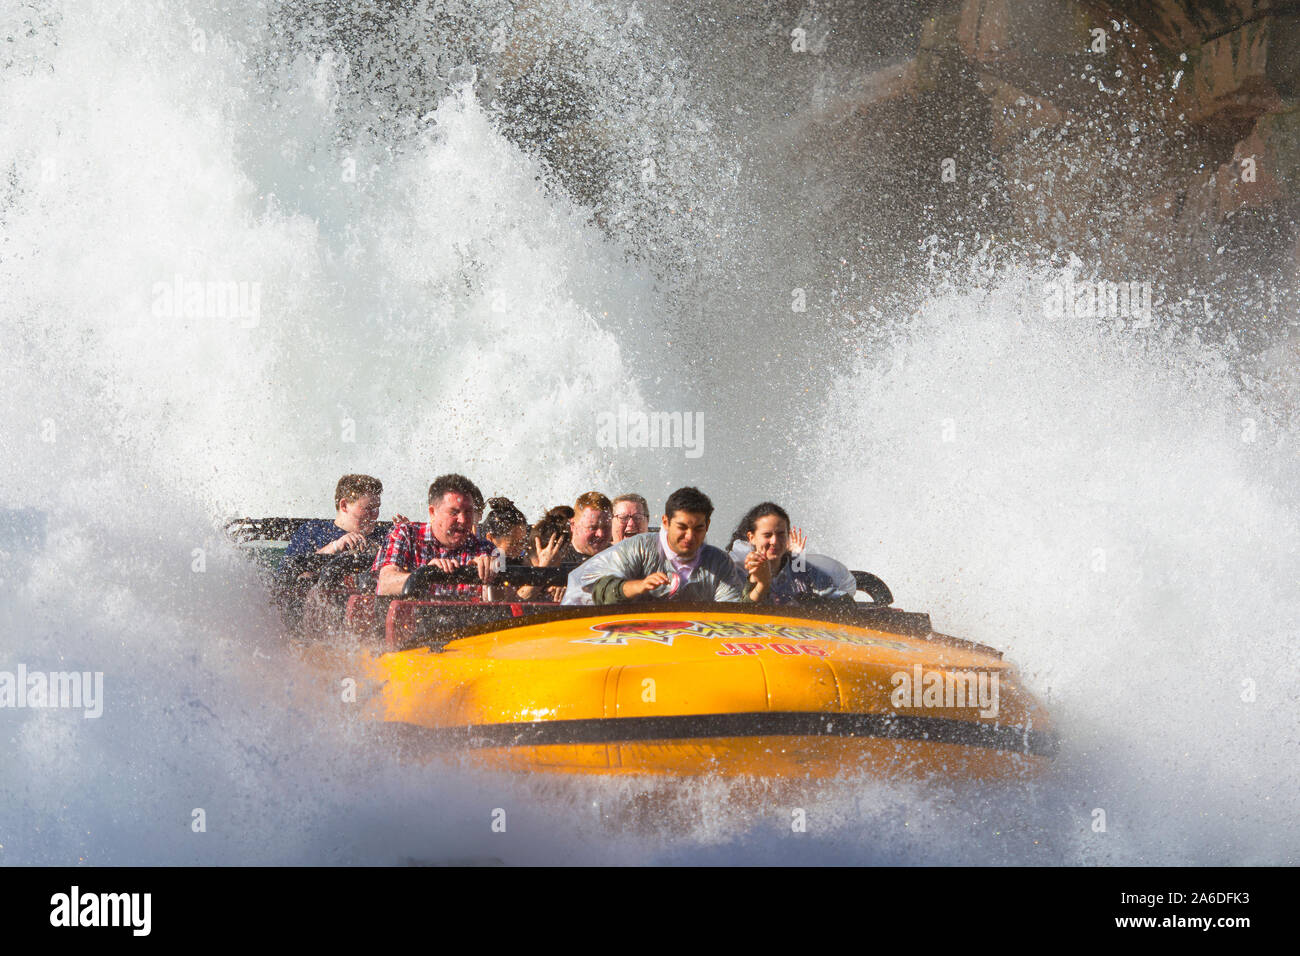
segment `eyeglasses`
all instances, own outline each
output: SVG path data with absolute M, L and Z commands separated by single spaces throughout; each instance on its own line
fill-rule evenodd
M 625 515 L 613 514 L 613 521 L 616 523 L 625 524 L 629 522 L 633 522 L 643 520 L 648 520 L 648 514 L 634 513 Z

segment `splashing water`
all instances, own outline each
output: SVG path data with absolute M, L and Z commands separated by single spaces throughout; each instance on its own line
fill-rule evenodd
M 0 711 L 0 859 L 7 863 L 816 862 L 1283 863 L 1297 856 L 1298 619 L 1295 419 L 1242 382 L 1227 353 L 1167 328 L 1144 335 L 1041 312 L 1044 274 L 1022 265 L 936 289 L 910 317 L 860 333 L 843 324 L 780 334 L 725 293 L 747 281 L 726 259 L 747 244 L 744 201 L 708 202 L 738 185 L 722 130 L 690 113 L 691 75 L 653 24 L 594 5 L 568 5 L 540 29 L 585 39 L 550 59 L 497 49 L 497 25 L 525 15 L 511 6 L 444 6 L 372 36 L 344 23 L 341 43 L 307 14 L 256 2 L 228 12 L 158 3 L 43 4 L 8 10 L 0 101 L 0 324 L 5 336 L 3 475 L 10 502 L 0 529 L 0 669 L 104 671 L 104 716 L 46 709 Z M 937 628 L 1003 648 L 1054 713 L 1064 749 L 1045 778 L 976 789 L 857 779 L 809 782 L 757 801 L 716 780 L 649 792 L 639 780 L 522 780 L 455 766 L 404 766 L 376 747 L 282 642 L 254 570 L 219 537 L 212 520 L 234 513 L 317 514 L 341 472 L 383 476 L 386 508 L 413 514 L 432 475 L 455 469 L 513 497 L 531 514 L 587 488 L 658 490 L 698 482 L 731 514 L 766 496 L 786 500 L 830 552 L 885 576 L 903 606 L 931 612 Z M 706 409 L 709 450 L 699 461 L 595 446 L 596 417 L 620 406 Z M 423 86 L 388 82 L 397 29 L 424 39 Z M 586 98 L 562 129 L 544 92 L 557 74 Z M 703 306 L 673 274 L 722 275 Z M 646 155 L 658 155 L 659 192 L 634 189 Z M 490 832 L 489 812 L 510 808 L 509 837 Z M 790 806 L 807 808 L 809 833 L 790 832 Z M 509 93 L 485 106 L 484 83 Z M 569 160 L 617 155 L 600 168 Z
M 888 350 L 836 384 L 830 419 L 861 423 L 857 442 L 834 436 L 817 449 L 818 458 L 840 461 L 832 485 L 857 506 L 844 512 L 837 545 L 888 576 L 901 603 L 930 608 L 937 629 L 996 644 L 1044 693 L 1066 732 L 1058 785 L 1084 835 L 1093 809 L 1106 810 L 1111 840 L 1092 839 L 1083 857 L 1131 863 L 1280 861 L 1295 852 L 1294 769 L 1284 755 L 1294 742 L 1299 711 L 1295 623 L 1299 621 L 1295 433 L 1257 404 L 1214 351 L 1075 319 L 1045 318 L 1041 309 L 1043 277 L 1034 275 L 943 296 L 926 304 Z

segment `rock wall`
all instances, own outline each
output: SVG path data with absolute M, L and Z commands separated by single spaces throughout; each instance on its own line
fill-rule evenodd
M 996 158 L 1004 197 L 997 229 L 1029 244 L 1170 275 L 1214 275 L 1217 258 L 1234 253 L 1260 276 L 1294 280 L 1300 258 L 1300 5 L 1253 0 L 1214 2 L 1174 0 L 958 0 L 930 10 L 921 25 L 918 51 L 882 100 L 860 104 L 863 116 L 895 114 L 902 99 L 923 112 L 929 140 L 949 143 L 951 154 L 989 152 Z M 969 105 L 937 117 L 925 101 L 945 91 L 954 105 L 964 102 L 974 88 L 988 114 L 987 143 L 970 141 Z

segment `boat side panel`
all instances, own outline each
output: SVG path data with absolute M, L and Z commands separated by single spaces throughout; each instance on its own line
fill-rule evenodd
M 618 613 L 518 627 L 454 641 L 441 649 L 421 648 L 377 655 L 370 675 L 383 689 L 372 703 L 372 716 L 381 721 L 446 732 L 477 729 L 490 734 L 474 748 L 494 761 L 519 761 L 538 768 L 628 772 L 696 772 L 726 764 L 743 774 L 781 763 L 797 773 L 805 761 L 829 771 L 855 761 L 888 772 L 899 761 L 922 760 L 932 767 L 952 765 L 963 776 L 982 774 L 979 767 L 1030 759 L 1006 732 L 1050 732 L 1044 710 L 1021 686 L 1014 669 L 998 655 L 845 624 L 747 614 L 730 609 L 670 618 Z M 680 720 L 693 715 L 731 715 L 747 724 L 697 738 L 664 740 L 614 739 L 547 740 L 529 731 L 563 721 Z M 872 719 L 870 715 L 916 722 L 935 718 L 954 731 L 945 744 L 924 733 L 910 741 L 866 735 L 782 737 L 786 730 L 754 723 L 753 717 L 776 712 Z M 961 706 L 934 706 L 918 697 L 898 701 L 895 694 L 899 673 L 943 682 L 954 676 L 998 678 L 997 713 L 981 713 L 974 699 Z M 998 742 L 974 748 L 963 743 L 973 733 Z M 490 732 L 507 732 L 509 745 L 499 745 Z

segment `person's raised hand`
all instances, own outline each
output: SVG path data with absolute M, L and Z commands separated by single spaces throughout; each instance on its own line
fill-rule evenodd
M 564 542 L 560 535 L 552 535 L 545 546 L 541 546 L 539 541 L 536 566 L 545 567 L 550 566 L 559 554 L 563 547 Z

